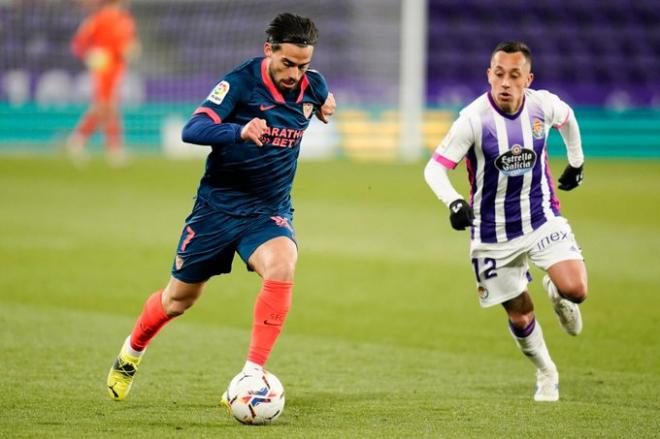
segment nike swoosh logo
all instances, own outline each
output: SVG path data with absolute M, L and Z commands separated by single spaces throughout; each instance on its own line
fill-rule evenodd
M 277 105 L 269 105 L 261 104 L 259 108 L 261 112 L 262 111 L 266 111 L 271 109 L 275 107 Z
M 272 323 L 267 320 L 264 320 L 264 324 L 268 326 L 282 326 L 282 324 L 280 323 Z
M 453 207 L 453 209 L 454 213 L 458 213 L 461 209 L 462 206 L 461 205 L 457 205 Z

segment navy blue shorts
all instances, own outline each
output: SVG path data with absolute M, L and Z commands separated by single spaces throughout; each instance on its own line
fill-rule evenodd
M 262 214 L 246 217 L 238 217 L 213 209 L 204 201 L 197 199 L 192 212 L 186 219 L 177 249 L 177 253 L 171 271 L 173 277 L 187 283 L 196 283 L 205 281 L 215 275 L 231 272 L 234 253 L 237 252 L 246 264 L 252 253 L 262 244 L 276 237 L 286 236 L 295 242 L 295 232 L 292 225 L 292 217 L 290 213 L 273 215 Z

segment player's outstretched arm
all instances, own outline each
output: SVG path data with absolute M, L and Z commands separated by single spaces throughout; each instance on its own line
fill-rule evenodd
M 577 187 L 582 183 L 584 176 L 583 170 L 584 158 L 582 149 L 580 132 L 578 122 L 572 109 L 569 109 L 569 113 L 567 117 L 566 122 L 557 128 L 566 146 L 569 163 L 559 178 L 559 189 L 568 191 Z
M 455 230 L 462 230 L 473 225 L 474 215 L 472 208 L 469 205 L 454 188 L 448 177 L 447 168 L 434 159 L 430 159 L 425 169 L 424 174 L 426 182 L 440 200 L 444 202 L 449 207 L 450 213 L 450 223 Z
M 229 145 L 237 143 L 240 139 L 241 126 L 237 124 L 227 123 L 217 123 L 202 112 L 193 116 L 184 127 L 182 131 L 182 140 L 185 142 L 200 145 Z
M 316 111 L 316 115 L 318 119 L 327 124 L 329 122 L 329 118 L 335 114 L 336 108 L 336 104 L 334 96 L 332 93 L 329 93 L 327 98 L 323 105 Z

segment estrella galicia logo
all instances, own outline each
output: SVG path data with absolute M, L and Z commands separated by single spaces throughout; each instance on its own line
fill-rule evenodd
M 510 150 L 498 156 L 494 163 L 497 169 L 505 175 L 510 177 L 523 175 L 531 170 L 535 165 L 537 158 L 537 154 L 531 149 L 525 148 L 518 144 L 514 144 Z

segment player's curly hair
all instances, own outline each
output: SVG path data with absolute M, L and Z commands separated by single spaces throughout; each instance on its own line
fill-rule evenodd
M 531 51 L 527 44 L 521 41 L 504 41 L 497 44 L 491 55 L 491 60 L 497 52 L 502 51 L 506 53 L 514 53 L 519 52 L 523 54 L 531 68 L 532 60 L 532 56 Z
M 315 25 L 311 19 L 290 13 L 281 13 L 273 19 L 266 29 L 267 38 L 267 42 L 271 43 L 274 52 L 279 49 L 281 43 L 289 43 L 304 47 L 310 45 L 312 46 L 316 44 L 318 37 L 318 31 Z

